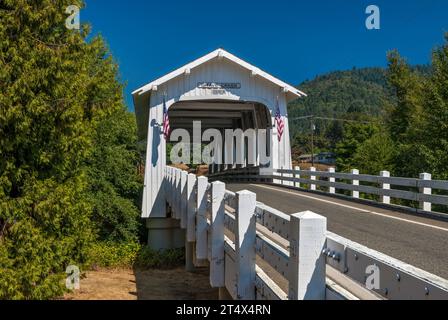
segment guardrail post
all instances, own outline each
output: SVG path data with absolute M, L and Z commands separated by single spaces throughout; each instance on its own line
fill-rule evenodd
M 310 185 L 310 190 L 314 190 L 312 191 L 316 190 L 316 184 L 312 183 Z M 310 180 L 316 180 L 316 176 L 315 175 L 311 175 L 310 178 Z M 316 171 L 316 168 L 314 167 L 310 167 L 310 171 Z
M 167 196 L 167 199 L 170 207 L 172 207 L 172 198 L 173 194 L 172 183 L 172 168 L 167 166 L 166 169 L 166 178 L 167 184 L 166 182 L 167 188 L 166 192 Z M 173 218 L 174 216 L 172 212 Z
M 335 192 L 335 187 L 331 186 L 329 188 L 329 193 L 334 194 Z M 335 177 L 329 177 L 329 182 L 331 183 L 335 183 L 336 180 Z M 328 172 L 331 173 L 335 173 L 335 168 L 331 167 L 329 169 L 328 167 Z
M 193 192 L 195 185 L 196 176 L 192 174 L 188 174 L 187 175 L 185 171 L 186 176 L 186 180 L 184 196 L 182 197 L 184 200 L 186 210 L 182 210 L 185 215 L 185 219 L 183 219 L 185 222 L 187 230 L 186 235 L 185 249 L 186 271 L 191 272 L 195 270 L 194 263 L 195 259 L 194 258 L 194 235 L 194 212 L 190 212 L 195 208 L 193 196 Z M 191 221 L 193 218 L 193 226 L 192 228 Z M 193 229 L 193 238 L 191 235 Z
M 211 240 L 211 248 L 210 271 L 210 283 L 212 287 L 225 287 L 224 252 L 224 204 L 225 184 L 219 181 L 211 183 L 211 234 L 210 232 Z
M 430 212 L 432 209 L 432 207 L 431 202 L 420 201 L 420 208 L 421 210 Z M 432 189 L 430 188 L 424 187 L 419 189 L 419 192 L 426 195 L 431 195 L 432 193 Z M 421 173 L 419 177 L 420 179 L 425 180 L 431 180 L 432 178 L 431 174 L 427 173 Z
M 163 186 L 165 194 L 166 201 L 169 206 L 170 200 L 170 193 L 169 176 L 169 168 L 166 166 L 165 165 L 163 176 Z M 168 210 L 167 211 L 168 213 Z
M 272 175 L 275 176 L 279 176 L 279 179 L 277 179 L 273 178 L 273 183 L 276 184 L 282 184 L 283 182 L 282 178 L 282 174 L 277 171 L 279 170 L 274 170 Z
M 293 181 L 289 180 L 287 182 L 288 187 L 289 186 L 294 186 L 294 185 Z M 289 178 L 293 178 L 294 174 L 293 176 L 293 173 L 289 173 L 285 175 Z
M 186 171 L 180 171 L 180 194 L 178 208 L 179 206 L 179 213 L 181 220 L 181 227 L 185 229 L 187 226 L 187 209 L 188 199 L 186 186 L 187 182 L 187 175 L 188 175 Z
M 175 191 L 174 203 L 175 213 L 177 218 L 180 219 L 182 218 L 181 210 L 180 209 L 181 189 L 181 172 L 180 170 L 176 168 L 175 171 L 175 184 L 174 193 Z M 182 228 L 186 228 L 182 225 L 181 223 Z
M 384 195 L 380 195 L 380 202 L 384 203 L 385 204 L 390 204 L 390 196 Z M 390 176 L 390 172 L 388 171 L 381 171 L 380 173 L 380 177 L 389 178 Z M 382 182 L 381 185 L 381 189 L 384 190 L 390 190 L 390 185 L 391 184 Z
M 203 259 L 207 259 L 207 221 L 206 216 L 207 204 L 207 200 L 206 193 L 208 181 L 207 177 L 203 176 L 197 178 L 197 200 L 196 204 L 197 209 L 196 218 L 196 258 L 199 260 Z
M 326 296 L 326 264 L 325 257 L 322 253 L 325 245 L 326 237 L 326 230 L 327 222 L 326 218 L 310 211 L 306 211 L 291 215 L 290 226 L 290 263 L 289 286 L 289 299 L 294 300 L 324 300 Z
M 352 190 L 352 197 L 355 198 L 359 198 L 359 191 L 355 190 Z M 352 175 L 359 175 L 359 170 L 357 169 L 352 169 L 351 172 Z M 359 180 L 352 179 L 352 185 L 355 186 L 359 186 Z
M 236 277 L 237 291 L 237 299 L 250 300 L 255 300 L 255 265 L 256 253 L 255 249 L 256 231 L 255 211 L 256 203 L 256 194 L 246 190 L 243 190 L 236 193 L 237 204 L 235 214 L 236 225 L 235 232 L 236 265 L 237 273 Z
M 294 170 L 297 171 L 299 171 L 295 173 L 295 177 L 296 179 L 300 179 L 300 168 L 299 166 L 295 166 Z M 300 188 L 300 182 L 298 181 L 296 181 L 294 185 L 295 185 L 296 188 Z
M 188 174 L 186 191 L 187 207 L 187 240 L 191 242 L 195 242 L 196 240 L 195 220 L 196 218 L 196 199 L 195 195 L 196 179 L 196 175 L 190 173 Z
M 174 168 L 171 168 L 171 192 L 171 201 L 170 205 L 172 209 L 174 218 L 178 219 L 177 212 L 176 214 L 175 207 L 176 191 L 176 176 Z

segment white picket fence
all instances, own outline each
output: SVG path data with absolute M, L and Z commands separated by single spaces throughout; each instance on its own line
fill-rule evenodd
M 165 192 L 172 217 L 180 220 L 180 226 L 186 230 L 186 260 L 187 268 L 209 265 L 211 287 L 226 288 L 233 299 L 283 299 L 350 299 L 363 298 L 367 295 L 358 294 L 358 286 L 364 294 L 368 268 L 372 266 L 377 269 L 380 277 L 379 286 L 368 292 L 367 298 L 408 299 L 448 299 L 448 281 L 327 231 L 326 226 L 326 218 L 309 211 L 288 215 L 256 201 L 256 194 L 245 190 L 236 193 L 226 190 L 223 182 L 217 181 L 209 183 L 207 177 L 199 177 L 173 167 L 166 167 L 164 181 Z M 336 271 L 336 276 L 329 277 L 330 270 Z M 280 284 L 284 279 L 287 283 L 286 287 Z

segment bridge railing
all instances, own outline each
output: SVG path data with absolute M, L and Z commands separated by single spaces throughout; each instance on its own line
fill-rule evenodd
M 199 177 L 172 167 L 166 167 L 164 185 L 172 217 L 181 220 L 181 227 L 186 229 L 186 247 L 194 249 L 186 253 L 186 263 L 199 266 L 210 265 L 210 283 L 212 287 L 226 288 L 233 299 L 355 299 L 360 297 L 351 289 L 353 285 L 362 289 L 366 286 L 369 273 L 375 274 L 370 298 L 409 299 L 448 299 L 448 281 L 326 231 L 326 218 L 309 211 L 288 215 L 256 201 L 256 195 L 246 190 L 234 193 L 225 189 L 225 183 L 218 181 L 210 183 L 207 177 Z M 339 274 L 336 278 L 328 276 L 329 267 Z M 347 286 L 337 283 L 340 278 L 350 281 L 351 285 Z
M 413 202 L 418 205 L 417 211 L 433 212 L 433 205 L 438 205 L 443 208 L 448 209 L 448 181 L 444 180 L 432 180 L 430 173 L 421 173 L 418 178 L 391 177 L 389 171 L 381 171 L 378 176 L 374 175 L 360 174 L 358 170 L 354 169 L 349 173 L 334 172 L 334 168 L 329 168 L 328 171 L 318 171 L 313 167 L 308 170 L 302 170 L 298 166 L 293 170 L 281 169 L 273 170 L 254 168 L 244 168 L 222 172 L 211 176 L 212 179 L 218 178 L 226 181 L 239 182 L 265 182 L 284 185 L 301 189 L 307 189 L 313 191 L 320 191 L 336 195 L 341 191 L 346 193 L 345 195 L 355 199 L 361 199 L 360 194 L 371 195 L 375 196 L 376 201 L 385 205 L 392 205 L 391 199 L 405 200 Z M 406 206 L 402 202 L 400 206 Z

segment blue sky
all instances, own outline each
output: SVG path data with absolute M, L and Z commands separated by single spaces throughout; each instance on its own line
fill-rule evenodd
M 133 110 L 131 95 L 133 90 L 158 77 L 217 48 L 221 47 L 293 85 L 297 85 L 305 80 L 330 71 L 350 69 L 354 67 L 386 66 L 386 51 L 395 48 L 413 64 L 429 63 L 431 49 L 443 42 L 443 35 L 448 29 L 448 0 L 368 0 L 315 0 L 311 1 L 297 0 L 253 0 L 249 1 L 235 0 L 204 1 L 172 0 L 159 1 L 137 0 L 118 1 L 102 0 L 86 0 L 86 7 L 81 12 L 81 22 L 90 22 L 94 34 L 100 33 L 106 39 L 115 58 L 119 64 L 122 81 L 126 82 L 125 98 L 129 108 Z M 377 5 L 381 11 L 381 30 L 367 30 L 365 26 L 365 8 L 371 4 Z

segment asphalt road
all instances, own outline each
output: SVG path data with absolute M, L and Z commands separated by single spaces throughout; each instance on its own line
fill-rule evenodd
M 380 208 L 341 199 L 269 185 L 239 184 L 227 184 L 226 188 L 234 192 L 245 189 L 257 193 L 257 200 L 288 214 L 309 210 L 327 217 L 327 226 L 328 230 L 356 242 L 444 278 L 448 280 L 448 254 L 446 248 L 448 248 L 448 222 L 435 220 L 421 216 L 416 216 L 392 210 Z

